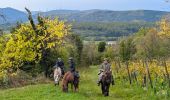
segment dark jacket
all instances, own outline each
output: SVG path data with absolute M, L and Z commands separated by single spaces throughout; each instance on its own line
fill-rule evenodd
M 59 68 L 64 69 L 64 62 L 62 61 L 59 62 L 58 60 L 56 63 L 56 67 L 61 67 Z
M 70 63 L 69 61 L 69 67 L 71 72 L 74 72 L 75 70 L 75 64 L 72 60 Z

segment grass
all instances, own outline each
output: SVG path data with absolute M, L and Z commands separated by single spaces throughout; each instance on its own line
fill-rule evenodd
M 128 82 L 123 82 L 123 83 L 117 80 L 116 79 L 116 84 L 115 86 L 111 86 L 110 91 L 110 96 L 108 97 L 104 97 L 101 93 L 100 86 L 99 88 L 96 84 L 97 76 L 97 71 L 98 71 L 96 66 L 93 66 L 88 69 L 81 69 L 80 74 L 81 72 L 81 76 L 79 92 L 75 93 L 70 90 L 69 93 L 63 93 L 60 86 L 55 87 L 54 84 L 46 84 L 30 85 L 25 87 L 19 88 L 15 88 L 3 90 L 0 90 L 0 100 L 169 100 L 170 98 L 167 98 L 167 96 L 160 93 L 156 94 L 154 94 L 153 90 L 146 90 L 138 86 L 134 85 L 130 86 L 129 84 L 128 86 Z

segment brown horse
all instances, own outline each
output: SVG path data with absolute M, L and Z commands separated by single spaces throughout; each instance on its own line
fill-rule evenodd
M 70 82 L 71 85 L 72 90 L 74 85 L 74 91 L 78 91 L 79 81 L 79 77 L 74 76 L 74 74 L 70 71 L 69 71 L 66 73 L 65 74 L 62 81 L 62 88 L 63 92 L 68 92 L 68 85 Z
M 107 71 L 103 72 L 101 83 L 101 87 L 102 93 L 104 96 L 109 96 L 109 90 L 110 86 L 112 79 L 111 81 L 112 77 L 112 72 L 110 71 Z

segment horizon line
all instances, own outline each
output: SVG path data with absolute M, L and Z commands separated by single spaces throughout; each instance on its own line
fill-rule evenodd
M 45 12 L 57 10 L 64 10 L 77 11 L 82 11 L 95 10 L 99 10 L 112 11 L 159 11 L 166 12 L 170 12 L 170 11 L 164 10 L 148 9 L 134 9 L 120 10 L 106 9 L 80 9 L 82 10 L 78 9 L 53 9 L 49 10 L 32 10 L 30 11 L 37 12 Z M 24 12 L 26 11 L 19 9 L 11 7 L 3 7 L 1 8 L 0 6 L 0 9 L 4 9 L 9 8 L 13 9 Z M 25 8 L 24 7 L 24 9 L 25 9 Z M 29 9 L 29 8 L 28 7 L 28 9 Z

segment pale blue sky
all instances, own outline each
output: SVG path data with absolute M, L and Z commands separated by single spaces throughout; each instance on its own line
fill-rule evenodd
M 117 10 L 137 10 L 141 9 L 150 10 L 155 10 L 170 11 L 170 3 L 166 3 L 165 0 L 0 0 L 0 8 L 8 7 L 12 7 L 23 11 L 25 6 L 32 10 L 45 11 L 57 9 L 62 9 L 77 10 L 81 10 L 96 9 L 100 9 Z

